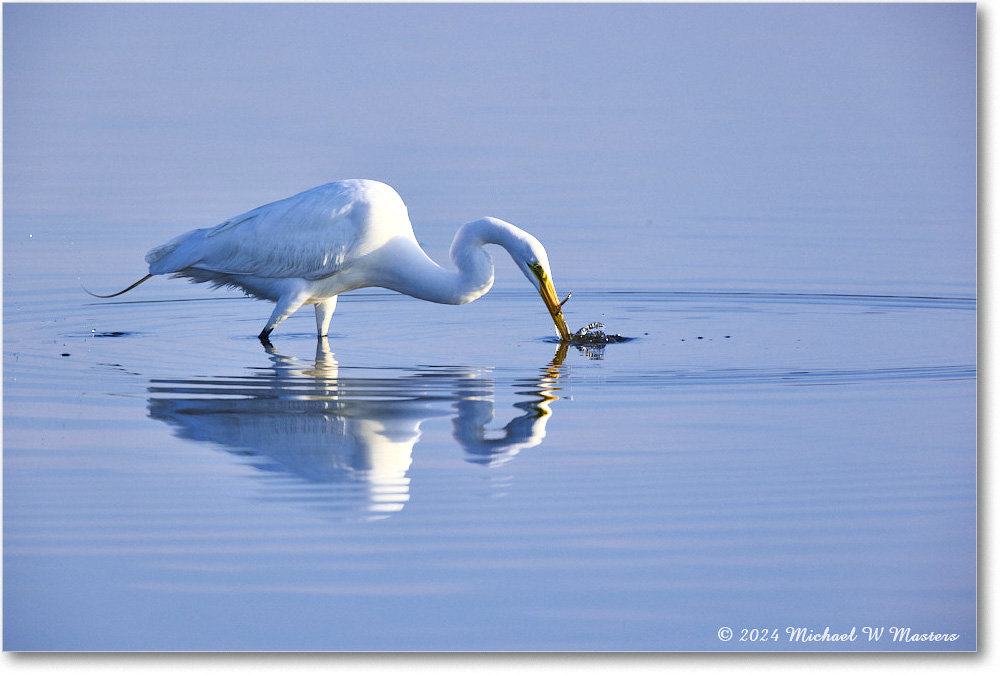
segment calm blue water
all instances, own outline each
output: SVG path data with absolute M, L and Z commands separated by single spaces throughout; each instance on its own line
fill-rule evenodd
M 311 6 L 4 5 L 4 650 L 976 650 L 976 18 L 974 5 Z M 314 185 L 343 177 L 371 177 L 397 187 L 429 255 L 443 261 L 455 226 L 483 215 L 501 216 L 545 242 L 572 329 L 597 320 L 634 340 L 602 349 L 560 348 L 543 305 L 499 251 L 496 290 L 471 305 L 447 308 L 371 289 L 343 297 L 326 342 L 317 343 L 309 311 L 285 321 L 266 350 L 255 340 L 271 305 L 159 278 L 114 301 L 96 301 L 81 290 L 114 291 L 144 274 L 144 251 L 186 229 L 202 227 Z M 956 636 L 946 641 L 903 641 L 898 630 Z M 793 635 L 852 634 L 854 641 L 793 641 Z

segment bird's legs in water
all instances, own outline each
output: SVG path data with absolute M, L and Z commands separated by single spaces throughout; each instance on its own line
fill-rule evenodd
M 335 295 L 322 302 L 315 303 L 315 314 L 317 330 L 317 335 L 322 338 L 327 336 L 329 325 L 337 304 L 338 296 Z
M 270 343 L 269 336 L 276 326 L 282 321 L 300 308 L 306 299 L 306 295 L 300 292 L 298 293 L 288 293 L 280 297 L 267 323 L 261 332 L 258 337 L 265 346 Z
M 279 299 L 267 323 L 257 338 L 266 346 L 270 343 L 269 336 L 276 326 L 302 306 L 306 298 L 303 294 L 289 294 Z M 319 337 L 325 337 L 328 332 L 328 328 L 336 307 L 338 296 L 333 296 L 323 301 L 315 304 L 315 310 L 317 333 Z

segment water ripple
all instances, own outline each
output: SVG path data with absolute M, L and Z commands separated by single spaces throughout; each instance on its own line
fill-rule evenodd
M 705 386 L 732 386 L 766 384 L 783 384 L 805 386 L 888 383 L 927 380 L 939 381 L 952 380 L 974 380 L 977 376 L 977 368 L 971 365 L 857 369 L 773 370 L 750 369 L 690 370 L 669 371 L 637 377 L 636 381 L 649 385 L 674 386 L 694 385 Z

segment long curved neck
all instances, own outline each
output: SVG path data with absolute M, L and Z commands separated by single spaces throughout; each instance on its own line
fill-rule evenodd
M 397 263 L 393 281 L 385 285 L 395 290 L 420 299 L 443 304 L 465 304 L 478 298 L 490 290 L 494 281 L 494 267 L 492 258 L 483 246 L 487 244 L 496 244 L 512 252 L 522 233 L 514 226 L 495 218 L 484 218 L 459 227 L 451 246 L 450 255 L 457 271 L 444 269 L 431 260 L 418 246 L 410 247 L 403 264 Z

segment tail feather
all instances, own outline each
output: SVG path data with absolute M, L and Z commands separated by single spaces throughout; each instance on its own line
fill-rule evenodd
M 186 232 L 159 246 L 153 248 L 144 256 L 151 274 L 167 274 L 174 273 L 196 264 L 204 253 L 203 246 L 205 231 L 200 229 Z
M 85 288 L 83 290 L 93 297 L 102 298 L 111 298 L 119 296 L 133 289 L 149 279 L 154 275 L 148 274 L 121 291 L 106 295 L 97 294 L 90 291 Z

